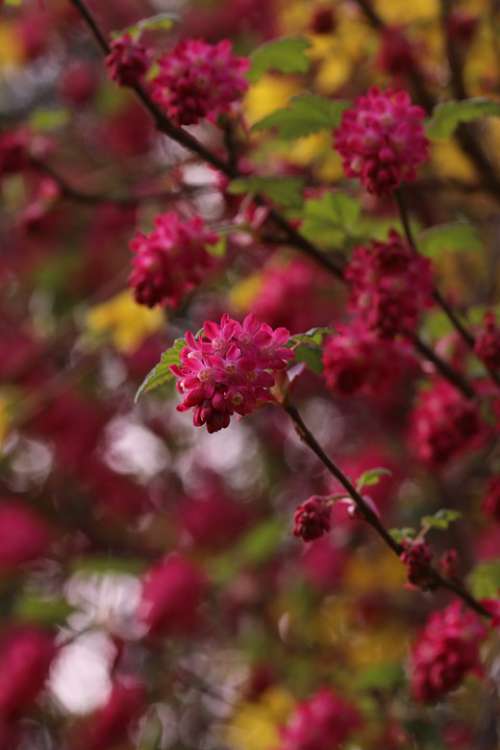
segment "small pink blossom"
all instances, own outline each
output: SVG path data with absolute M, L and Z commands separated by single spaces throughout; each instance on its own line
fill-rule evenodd
M 218 242 L 218 236 L 207 228 L 201 218 L 197 216 L 187 219 L 182 219 L 174 212 L 168 212 L 156 217 L 154 230 L 150 234 L 137 233 L 130 244 L 134 254 L 132 271 L 129 282 L 138 303 L 151 307 L 158 305 L 177 307 L 185 295 L 201 283 L 215 264 L 214 256 L 207 251 L 207 246 Z
M 312 541 L 319 538 L 330 531 L 330 506 L 327 498 L 319 496 L 312 496 L 297 507 L 294 516 L 294 524 L 293 535 L 307 542 Z
M 224 40 L 216 44 L 209 44 L 200 40 L 188 39 L 180 42 L 172 51 L 160 58 L 158 62 L 159 72 L 153 81 L 153 96 L 165 109 L 170 119 L 177 125 L 190 125 L 195 124 L 206 118 L 215 122 L 220 115 L 230 113 L 246 91 L 248 86 L 245 75 L 249 67 L 249 60 L 233 55 L 231 42 Z
M 403 551 L 400 555 L 400 559 L 407 569 L 407 574 L 408 582 L 411 587 L 419 588 L 425 590 L 431 588 L 434 582 L 434 578 L 430 572 L 430 567 L 432 558 L 432 554 L 428 545 L 424 540 L 418 540 L 407 539 L 402 542 Z
M 131 86 L 138 82 L 144 75 L 150 66 L 151 59 L 148 50 L 128 33 L 112 40 L 110 46 L 111 51 L 106 58 L 106 65 L 108 69 L 110 77 L 118 84 L 122 86 Z
M 224 314 L 219 324 L 210 321 L 205 322 L 201 335 L 197 339 L 190 333 L 186 334 L 186 345 L 180 354 L 180 365 L 170 367 L 177 379 L 177 389 L 185 398 L 177 408 L 181 412 L 194 408 L 193 423 L 199 427 L 206 425 L 209 433 L 228 427 L 232 414 L 248 415 L 263 403 L 272 401 L 271 389 L 275 384 L 276 373 L 285 369 L 293 354 L 286 346 L 290 333 L 284 328 L 273 329 L 265 323 L 261 323 L 252 315 L 248 315 L 241 324 Z
M 476 614 L 464 609 L 462 603 L 457 601 L 451 604 L 444 610 L 431 615 L 413 647 L 411 657 L 411 688 L 415 699 L 421 702 L 432 702 L 439 699 L 459 685 L 467 674 L 473 672 L 479 673 L 481 668 L 479 650 L 481 642 L 488 632 Z
M 496 522 L 500 523 L 500 475 L 491 478 L 488 484 L 486 495 L 482 503 L 481 508 L 484 514 Z
M 422 108 L 413 105 L 407 92 L 389 90 L 384 92 L 373 86 L 365 95 L 358 98 L 353 106 L 344 112 L 341 123 L 335 134 L 335 146 L 342 158 L 344 169 L 348 177 L 359 178 L 367 191 L 380 196 L 391 192 L 403 182 L 415 181 L 417 167 L 426 160 L 428 155 L 428 142 L 423 128 L 424 112 Z
M 475 351 L 479 359 L 483 361 L 487 367 L 493 370 L 500 370 L 500 328 L 496 322 L 496 315 L 492 312 L 487 312 L 484 317 L 483 327 L 477 335 L 475 343 Z
M 329 688 L 322 688 L 310 698 L 300 703 L 294 711 L 287 723 L 281 731 L 281 742 L 278 750 L 337 750 L 361 725 L 361 717 L 356 707 Z
M 375 331 L 381 336 L 390 338 L 396 335 L 414 332 L 418 325 L 421 313 L 432 304 L 432 281 L 431 266 L 429 260 L 415 254 L 399 234 L 392 230 L 386 242 L 374 241 L 367 245 L 356 248 L 348 265 L 345 274 L 350 286 L 350 306 L 363 320 L 367 328 Z

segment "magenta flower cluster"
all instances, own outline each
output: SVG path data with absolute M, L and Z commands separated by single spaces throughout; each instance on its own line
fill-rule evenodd
M 465 610 L 460 602 L 454 602 L 442 611 L 436 612 L 431 615 L 412 650 L 411 659 L 411 686 L 414 697 L 420 702 L 432 702 L 459 686 L 465 676 L 469 673 L 480 670 L 479 647 L 488 632 L 475 613 Z
M 322 536 L 330 531 L 330 524 L 331 509 L 328 503 L 327 498 L 315 495 L 310 497 L 303 503 L 298 506 L 294 515 L 294 524 L 293 535 L 306 541 L 312 541 Z
M 361 717 L 356 708 L 329 688 L 321 688 L 311 698 L 300 703 L 281 732 L 282 737 L 279 750 L 337 750 L 361 725 Z
M 432 558 L 432 554 L 428 544 L 423 540 L 415 540 L 407 539 L 402 542 L 403 550 L 400 556 L 400 560 L 405 566 L 407 570 L 407 575 L 409 586 L 425 590 L 431 588 L 434 582 L 434 578 L 430 570 Z
M 200 284 L 215 264 L 214 256 L 207 251 L 207 246 L 215 244 L 218 240 L 218 236 L 207 228 L 201 218 L 197 216 L 185 220 L 174 212 L 168 212 L 157 217 L 153 231 L 149 234 L 137 233 L 130 244 L 135 255 L 130 281 L 137 303 L 152 307 L 163 304 L 175 308 L 187 293 Z
M 500 370 L 500 328 L 497 324 L 494 312 L 487 312 L 484 317 L 483 326 L 476 339 L 475 346 L 475 351 L 478 357 L 484 362 L 486 366 L 492 370 Z
M 380 196 L 391 192 L 403 182 L 415 181 L 417 167 L 426 160 L 428 153 L 428 142 L 423 129 L 424 112 L 422 108 L 413 105 L 408 94 L 404 91 L 381 91 L 375 86 L 364 95 L 358 98 L 353 106 L 343 113 L 341 123 L 335 134 L 335 146 L 342 158 L 345 172 L 350 177 L 359 179 L 367 191 Z
M 190 333 L 186 334 L 186 345 L 180 354 L 180 364 L 170 367 L 178 380 L 177 387 L 184 399 L 177 409 L 181 412 L 194 409 L 193 424 L 198 427 L 205 425 L 210 433 L 228 427 L 232 414 L 246 415 L 255 410 L 259 405 L 272 400 L 271 389 L 275 384 L 276 374 L 285 369 L 294 354 L 286 346 L 290 334 L 286 328 L 273 329 L 266 324 L 260 322 L 252 315 L 247 315 L 242 324 L 224 314 L 219 324 L 211 321 L 205 322 L 201 335 L 196 338 Z
M 148 69 L 151 62 L 151 57 L 148 51 L 141 43 L 137 41 L 129 34 L 125 34 L 111 41 L 110 48 L 110 52 L 106 58 L 106 65 L 108 69 L 110 77 L 118 84 L 124 86 L 131 86 L 138 82 Z
M 396 231 L 392 229 L 387 242 L 375 241 L 355 249 L 346 270 L 346 278 L 350 285 L 350 306 L 360 317 L 367 328 L 377 332 L 380 336 L 390 338 L 398 334 L 406 334 L 414 332 L 418 325 L 421 313 L 432 304 L 432 281 L 431 266 L 429 260 L 416 254 Z
M 246 92 L 248 85 L 245 75 L 249 67 L 249 60 L 233 55 L 231 42 L 224 40 L 216 44 L 209 44 L 200 40 L 188 39 L 182 41 L 171 51 L 158 60 L 159 72 L 153 81 L 152 95 L 165 109 L 170 119 L 177 125 L 193 125 L 206 118 L 215 122 L 220 115 L 230 113 L 233 109 L 235 104 Z

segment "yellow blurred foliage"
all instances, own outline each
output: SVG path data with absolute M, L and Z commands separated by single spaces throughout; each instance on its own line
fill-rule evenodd
M 159 309 L 152 310 L 136 303 L 130 291 L 124 291 L 107 301 L 92 308 L 86 315 L 86 326 L 88 333 L 94 336 L 110 338 L 117 349 L 124 353 L 133 353 L 146 338 L 160 329 L 165 325 L 165 314 Z
M 0 394 L 0 452 L 7 437 L 10 427 L 11 420 L 10 419 L 10 409 L 9 400 Z
M 285 723 L 295 704 L 293 697 L 289 692 L 279 687 L 268 689 L 255 704 L 247 702 L 240 704 L 226 727 L 225 740 L 233 750 L 274 750 L 279 744 L 279 727 Z
M 237 312 L 245 312 L 249 310 L 254 300 L 256 299 L 262 288 L 262 275 L 258 272 L 247 277 L 233 286 L 229 293 L 229 301 L 232 308 Z
M 397 558 L 388 550 L 380 550 L 375 554 L 364 549 L 353 551 L 348 562 L 344 579 L 346 589 L 355 594 L 362 594 L 376 591 L 393 592 L 401 589 L 405 582 L 406 578 L 405 568 Z
M 295 79 L 269 75 L 264 75 L 257 83 L 251 86 L 245 98 L 244 105 L 244 110 L 247 121 L 251 125 L 276 110 L 285 107 L 291 98 L 299 93 L 301 89 L 300 85 Z
M 376 0 L 375 5 L 376 9 L 386 22 L 393 24 L 403 24 L 421 21 L 431 20 L 439 17 L 439 0 L 411 0 L 411 3 L 406 0 Z
M 24 56 L 22 44 L 17 30 L 15 24 L 3 20 L 0 24 L 0 69 L 5 67 L 18 66 L 23 63 Z

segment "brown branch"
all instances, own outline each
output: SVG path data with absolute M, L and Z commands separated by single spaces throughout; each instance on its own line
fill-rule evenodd
M 303 420 L 297 408 L 287 400 L 282 406 L 291 419 L 301 441 L 313 452 L 334 478 L 339 481 L 355 504 L 359 512 L 391 551 L 399 558 L 403 550 L 402 545 L 395 541 L 389 532 L 348 478 L 336 464 L 329 458 Z M 491 613 L 478 601 L 472 595 L 460 582 L 444 578 L 439 572 L 429 565 L 426 571 L 434 589 L 443 588 L 455 594 L 471 609 L 481 616 L 491 618 Z

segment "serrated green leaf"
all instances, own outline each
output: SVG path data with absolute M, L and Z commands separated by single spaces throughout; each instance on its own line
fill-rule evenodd
M 497 597 L 500 590 L 500 559 L 495 559 L 487 562 L 481 563 L 474 568 L 468 577 L 469 586 L 473 595 L 477 598 Z
M 302 195 L 304 186 L 304 179 L 296 177 L 266 177 L 252 176 L 252 177 L 236 179 L 231 182 L 228 189 L 229 193 L 237 195 L 249 193 L 255 193 L 264 194 L 273 201 L 283 207 L 293 209 L 299 209 L 302 205 L 303 199 Z
M 420 252 L 430 258 L 435 258 L 443 251 L 449 250 L 454 251 L 480 251 L 483 246 L 479 233 L 474 225 L 465 221 L 460 221 L 436 226 L 426 230 L 419 235 L 418 244 Z
M 312 199 L 305 202 L 301 232 L 306 238 L 324 247 L 332 247 L 337 248 L 345 242 L 347 238 L 354 237 L 359 229 L 359 223 L 361 207 L 358 201 L 347 194 L 338 192 L 334 193 L 327 193 L 319 199 Z
M 69 122 L 71 116 L 68 108 L 58 107 L 56 108 L 38 108 L 32 113 L 29 119 L 30 127 L 37 132 L 47 132 L 61 128 Z
M 462 513 L 458 511 L 450 509 L 440 509 L 435 514 L 424 516 L 421 520 L 422 527 L 433 528 L 441 530 L 446 530 L 450 524 L 458 520 L 462 517 Z
M 315 94 L 306 94 L 292 98 L 287 107 L 276 111 L 254 124 L 252 130 L 259 131 L 276 128 L 280 139 L 291 140 L 310 135 L 326 129 L 330 130 L 338 126 L 343 111 L 349 106 L 349 102 L 340 100 L 334 101 Z
M 270 70 L 285 73 L 306 73 L 310 66 L 310 61 L 305 51 L 310 47 L 310 43 L 306 38 L 298 38 L 282 38 L 265 44 L 256 49 L 251 56 L 251 67 L 248 73 L 248 78 L 251 83 L 255 83 L 265 73 Z
M 389 529 L 389 533 L 396 542 L 399 543 L 408 538 L 414 538 L 416 535 L 416 530 L 411 527 L 404 527 L 402 528 L 395 528 Z
M 364 487 L 377 485 L 380 480 L 382 476 L 390 476 L 393 474 L 389 469 L 381 467 L 377 467 L 366 471 L 358 478 L 356 485 L 358 490 L 362 490 Z
M 160 361 L 148 374 L 137 391 L 135 397 L 136 403 L 142 395 L 156 390 L 175 378 L 170 369 L 171 365 L 178 364 L 180 360 L 180 354 L 186 343 L 183 337 L 175 340 L 173 345 L 162 354 Z
M 500 102 L 481 97 L 477 97 L 459 101 L 448 101 L 437 105 L 434 110 L 431 118 L 427 121 L 426 129 L 428 137 L 434 140 L 441 140 L 449 138 L 460 123 L 467 122 L 477 119 L 490 116 L 500 116 Z

